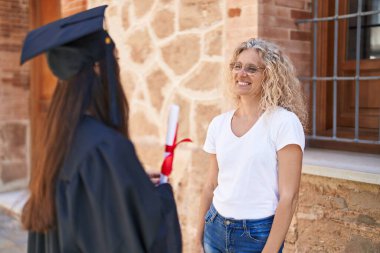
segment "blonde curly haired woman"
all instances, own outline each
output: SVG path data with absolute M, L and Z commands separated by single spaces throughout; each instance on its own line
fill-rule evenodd
M 282 252 L 284 241 L 296 207 L 301 174 L 302 160 L 305 141 L 303 126 L 306 122 L 307 114 L 300 84 L 296 76 L 293 65 L 275 44 L 261 39 L 250 39 L 236 48 L 230 63 L 231 84 L 229 90 L 236 104 L 236 109 L 217 116 L 210 123 L 203 149 L 209 154 L 211 161 L 207 180 L 204 186 L 201 198 L 196 244 L 197 251 L 209 253 L 230 252 L 238 253 L 249 252 Z

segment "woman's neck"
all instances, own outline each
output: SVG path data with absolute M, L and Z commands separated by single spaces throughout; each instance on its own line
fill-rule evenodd
M 260 103 L 259 99 L 252 99 L 252 97 L 248 99 L 243 99 L 245 98 L 241 97 L 239 103 L 238 110 L 237 108 L 237 113 L 240 117 L 247 118 L 254 118 L 258 117 L 261 113 Z

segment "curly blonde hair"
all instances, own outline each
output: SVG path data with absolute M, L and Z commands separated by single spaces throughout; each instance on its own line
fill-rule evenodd
M 289 58 L 285 55 L 284 55 L 276 44 L 257 38 L 253 38 L 241 43 L 235 50 L 229 64 L 229 66 L 236 61 L 239 55 L 245 50 L 252 48 L 256 49 L 265 66 L 264 72 L 264 78 L 262 82 L 262 86 L 260 106 L 263 111 L 272 109 L 278 106 L 280 106 L 296 114 L 300 120 L 304 128 L 306 128 L 307 120 L 307 110 L 304 95 L 302 91 L 301 84 L 296 76 L 295 69 Z M 230 92 L 235 105 L 238 105 L 240 100 L 239 96 Z M 232 73 L 230 70 L 229 74 L 230 82 L 232 79 Z

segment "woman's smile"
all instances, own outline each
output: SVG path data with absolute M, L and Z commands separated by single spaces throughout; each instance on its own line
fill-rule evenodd
M 250 82 L 238 81 L 236 83 L 237 86 L 242 87 L 246 87 L 251 85 L 251 83 Z

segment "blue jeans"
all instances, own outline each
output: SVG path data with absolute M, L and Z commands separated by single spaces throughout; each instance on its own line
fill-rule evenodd
M 253 253 L 262 251 L 269 235 L 272 225 L 274 216 L 267 217 L 267 218 L 251 220 L 237 220 L 223 217 L 218 213 L 212 204 L 205 216 L 204 243 L 204 247 L 205 253 Z M 279 253 L 282 253 L 283 245 L 282 245 Z

